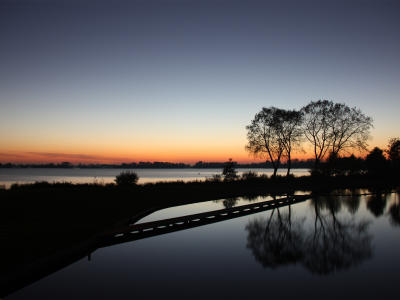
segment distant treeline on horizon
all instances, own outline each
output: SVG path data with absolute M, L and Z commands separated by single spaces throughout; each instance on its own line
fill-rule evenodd
M 117 164 L 81 164 L 81 163 L 74 165 L 69 162 L 63 162 L 60 164 L 48 163 L 50 164 L 16 164 L 8 163 L 4 164 L 0 163 L 0 168 L 83 168 L 98 168 L 121 169 L 132 169 L 139 168 L 137 169 L 154 168 L 195 168 L 223 168 L 226 164 L 226 162 L 207 162 L 199 161 L 193 165 L 181 163 L 159 162 L 155 162 L 123 163 L 119 165 Z M 270 161 L 260 163 L 240 164 L 234 162 L 235 168 L 274 168 Z M 293 159 L 291 168 L 312 168 L 314 163 L 314 159 L 309 159 L 305 160 Z M 365 160 L 362 158 L 357 158 L 360 165 L 364 166 Z M 281 163 L 279 167 L 287 167 L 287 163 Z M 340 159 L 346 159 L 346 157 Z

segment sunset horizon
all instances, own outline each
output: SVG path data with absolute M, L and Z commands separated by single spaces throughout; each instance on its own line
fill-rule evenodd
M 6 163 L 19 164 L 48 164 L 50 163 L 59 164 L 63 162 L 69 162 L 74 165 L 83 164 L 110 164 L 108 165 L 125 163 L 154 162 L 160 162 L 181 163 L 193 165 L 199 161 L 208 162 L 226 162 L 230 157 L 234 161 L 240 164 L 244 164 L 261 163 L 269 160 L 267 157 L 263 158 L 257 158 L 249 157 L 246 153 L 242 156 L 238 155 L 226 155 L 222 154 L 218 156 L 199 155 L 199 157 L 191 158 L 181 158 L 177 156 L 169 156 L 154 158 L 144 156 L 137 158 L 121 157 L 103 156 L 99 154 L 95 155 L 74 153 L 44 152 L 17 152 L 8 156 L 4 155 L 0 156 L 0 161 L 4 166 Z M 290 159 L 294 160 L 297 159 L 302 160 L 315 159 L 311 153 L 307 153 L 305 154 L 295 155 Z M 357 157 L 365 158 L 367 153 L 354 152 L 344 156 L 354 155 Z M 281 161 L 285 162 L 287 158 L 282 158 Z M 386 149 L 386 147 L 378 147 L 382 149 Z

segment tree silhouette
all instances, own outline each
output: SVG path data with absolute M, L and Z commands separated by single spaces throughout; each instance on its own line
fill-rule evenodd
M 224 166 L 222 174 L 224 177 L 224 181 L 231 181 L 236 179 L 240 176 L 237 175 L 237 171 L 235 169 L 234 163 L 232 160 L 232 158 L 229 158 L 228 162 L 226 162 L 225 166 Z
M 388 148 L 389 149 L 385 151 L 388 155 L 389 159 L 393 161 L 397 161 L 400 160 L 400 139 L 398 138 L 391 138 L 389 141 Z
M 366 163 L 367 167 L 369 173 L 375 176 L 379 176 L 383 174 L 387 169 L 387 161 L 383 153 L 383 152 L 384 151 L 377 147 L 376 147 L 367 155 L 366 159 Z
M 284 151 L 284 146 L 282 142 L 278 137 L 277 130 L 276 116 L 277 108 L 273 107 L 267 108 L 264 107 L 260 112 L 256 114 L 250 125 L 246 126 L 248 143 L 246 144 L 245 149 L 250 155 L 256 158 L 265 158 L 269 159 L 273 166 L 274 170 L 273 176 L 275 177 Z
M 305 138 L 310 142 L 313 147 L 313 151 L 315 159 L 314 170 L 315 171 L 319 170 L 319 165 L 326 155 L 332 142 L 331 137 L 332 135 L 330 131 L 331 108 L 333 103 L 327 100 L 319 101 L 315 102 L 311 102 L 307 105 L 301 109 L 303 116 L 303 130 Z
M 355 149 L 361 151 L 367 151 L 368 141 L 372 139 L 369 131 L 372 126 L 373 121 L 371 117 L 368 117 L 363 114 L 360 109 L 355 108 L 350 108 L 344 104 L 338 103 L 333 105 L 331 115 L 331 128 L 332 136 L 331 151 L 338 156 L 342 153 L 348 153 Z
M 389 140 L 388 149 L 389 150 L 385 150 L 391 163 L 395 173 L 400 173 L 400 139 L 398 138 L 392 138 Z
M 287 162 L 288 166 L 287 172 L 287 176 L 289 176 L 292 162 L 291 157 L 292 151 L 304 151 L 302 148 L 301 143 L 303 139 L 303 134 L 301 129 L 302 119 L 302 113 L 295 110 L 289 110 L 277 109 L 274 117 L 275 119 L 274 124 L 276 132 L 279 142 L 283 145 L 284 151 L 284 156 L 288 158 Z
M 309 141 L 313 148 L 314 156 L 315 157 L 314 172 L 318 171 L 320 163 L 330 152 L 332 157 L 337 158 L 343 153 L 348 153 L 354 150 L 366 151 L 367 141 L 371 139 L 369 130 L 372 126 L 372 117 L 366 117 L 358 108 L 350 108 L 344 104 L 336 103 L 326 100 L 319 100 L 315 102 L 312 101 L 307 105 L 301 109 L 303 116 L 303 130 L 305 138 Z

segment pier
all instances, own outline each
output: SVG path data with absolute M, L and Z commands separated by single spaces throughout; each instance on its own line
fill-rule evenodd
M 105 247 L 150 237 L 164 234 L 188 229 L 223 221 L 248 215 L 294 204 L 308 200 L 310 197 L 308 194 L 303 196 L 295 196 L 260 202 L 250 204 L 241 206 L 195 214 L 149 222 L 138 224 L 132 224 L 128 226 L 123 226 L 110 230 L 99 235 L 99 247 Z

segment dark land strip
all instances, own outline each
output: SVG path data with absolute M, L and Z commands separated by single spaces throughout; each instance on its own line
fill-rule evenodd
M 239 182 L 215 184 L 204 184 L 188 185 L 180 183 L 119 188 L 120 187 L 62 188 L 7 190 L 0 190 L 0 238 L 1 242 L 0 263 L 2 267 L 0 271 L 0 285 L 3 290 L 3 280 L 16 271 L 31 267 L 50 257 L 63 256 L 63 252 L 76 247 L 83 247 L 106 229 L 110 229 L 133 223 L 159 209 L 174 206 L 206 201 L 246 196 L 274 195 L 279 196 L 291 196 L 295 190 L 311 191 L 315 195 L 329 194 L 336 189 L 368 189 L 374 193 L 387 192 L 398 187 L 398 178 L 374 178 L 362 177 L 353 179 L 341 178 L 315 181 L 306 177 L 287 180 L 283 178 L 265 183 L 258 182 L 243 184 Z M 348 190 L 340 194 L 348 196 L 359 194 Z M 84 251 L 83 258 L 91 251 Z

